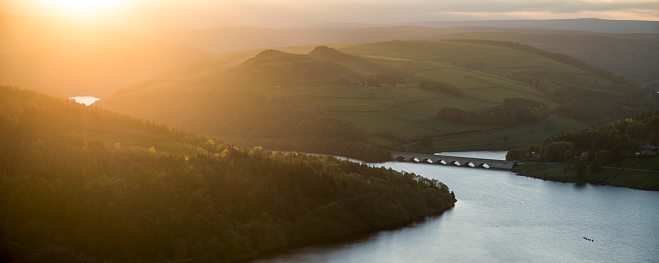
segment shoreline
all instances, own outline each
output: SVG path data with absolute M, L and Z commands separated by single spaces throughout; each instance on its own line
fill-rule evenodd
M 525 163 L 518 165 L 511 170 L 519 176 L 523 176 L 550 181 L 568 183 L 585 183 L 597 185 L 603 185 L 649 191 L 659 191 L 659 172 L 655 171 L 649 171 L 627 170 L 607 167 L 603 167 L 602 172 L 595 173 L 587 171 L 583 179 L 577 178 L 576 171 L 573 164 L 561 163 Z
M 414 218 L 407 222 L 401 223 L 396 223 L 391 225 L 375 228 L 365 229 L 346 234 L 321 237 L 303 240 L 299 240 L 292 242 L 288 245 L 261 252 L 257 256 L 237 261 L 239 263 L 256 261 L 262 259 L 266 259 L 280 254 L 284 254 L 293 249 L 321 245 L 329 245 L 349 243 L 366 238 L 384 231 L 394 231 L 405 228 L 417 223 L 421 223 L 426 221 L 435 219 L 454 209 L 456 201 L 452 206 L 447 209 L 441 210 Z

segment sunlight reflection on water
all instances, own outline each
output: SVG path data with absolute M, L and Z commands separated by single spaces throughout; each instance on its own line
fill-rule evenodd
M 78 103 L 84 104 L 87 106 L 88 106 L 94 103 L 99 100 L 101 99 L 96 97 L 90 96 L 76 96 L 74 97 L 70 97 L 68 98 L 74 100 Z

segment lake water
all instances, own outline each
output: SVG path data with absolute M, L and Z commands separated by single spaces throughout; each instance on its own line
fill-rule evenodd
M 659 193 L 615 187 L 559 183 L 519 176 L 511 172 L 427 164 L 389 162 L 376 165 L 419 174 L 429 178 L 437 179 L 447 184 L 458 200 L 455 207 L 441 215 L 433 216 L 401 228 L 360 235 L 341 241 L 320 243 L 294 248 L 281 253 L 254 260 L 254 262 L 659 262 Z M 506 152 L 460 153 L 492 159 L 501 159 Z M 594 240 L 588 242 L 584 237 Z M 440 153 L 448 155 L 458 153 Z
M 99 100 L 101 99 L 96 97 L 90 96 L 76 96 L 74 97 L 69 97 L 69 99 L 73 99 L 74 100 L 78 103 L 84 104 L 87 106 L 88 106 L 94 103 Z

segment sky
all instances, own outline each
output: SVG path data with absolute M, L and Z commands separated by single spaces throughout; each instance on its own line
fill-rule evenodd
M 303 27 L 329 23 L 354 23 L 383 24 L 427 21 L 484 20 L 593 18 L 624 20 L 644 20 L 659 21 L 659 0 L 0 0 L 0 12 L 17 13 L 32 15 L 62 16 L 87 25 L 109 27 L 176 28 L 207 28 L 231 26 L 294 27 Z

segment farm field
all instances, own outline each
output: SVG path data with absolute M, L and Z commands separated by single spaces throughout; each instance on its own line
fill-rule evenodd
M 263 93 L 263 95 L 277 97 L 286 97 L 309 96 L 325 97 L 348 98 L 377 99 L 392 98 L 385 91 L 372 89 L 357 85 L 339 84 L 327 83 L 329 84 L 305 85 L 297 85 L 283 86 L 279 88 L 271 89 Z
M 489 150 L 500 149 L 508 149 L 533 144 L 538 145 L 542 143 L 546 137 L 565 131 L 587 127 L 587 123 L 563 117 L 557 116 L 548 120 L 510 128 L 503 128 L 495 130 L 472 133 L 440 138 L 433 140 L 434 148 L 440 151 L 455 151 L 467 149 Z
M 436 131 L 420 123 L 411 123 L 406 120 L 389 113 L 383 112 L 330 112 L 326 115 L 344 120 L 350 121 L 362 127 L 370 134 L 375 134 L 379 129 L 392 132 L 400 136 L 411 137 L 419 137 L 430 134 L 434 134 Z
M 520 98 L 545 104 L 550 111 L 563 106 L 548 94 L 559 92 L 572 95 L 598 93 L 596 100 L 609 96 L 621 96 L 612 81 L 589 71 L 542 56 L 508 47 L 449 41 L 390 41 L 384 42 L 350 45 L 306 46 L 280 48 L 279 51 L 251 50 L 218 55 L 199 67 L 200 71 L 185 78 L 128 88 L 100 101 L 99 106 L 215 136 L 227 133 L 233 137 L 244 134 L 284 134 L 289 131 L 257 132 L 275 127 L 307 127 L 298 125 L 303 118 L 305 123 L 313 123 L 322 116 L 349 123 L 366 134 L 362 137 L 383 147 L 396 143 L 408 144 L 425 136 L 436 137 L 464 133 L 435 140 L 433 148 L 441 150 L 501 149 L 542 142 L 547 136 L 563 131 L 586 126 L 585 122 L 558 116 L 549 120 L 530 123 L 518 123 L 516 128 L 501 125 L 448 122 L 437 119 L 437 112 L 443 108 L 455 108 L 467 111 L 495 110 L 502 108 L 504 99 Z M 371 88 L 360 85 L 364 80 L 380 74 L 404 81 L 405 88 Z M 420 82 L 445 83 L 465 94 L 451 93 L 437 89 L 421 89 Z M 513 76 L 531 76 L 551 84 L 544 90 L 534 86 L 533 82 Z M 589 104 L 582 108 L 586 116 L 598 116 L 594 111 L 613 110 L 606 107 L 594 107 Z M 338 127 L 348 127 L 344 124 L 333 124 L 332 132 Z M 183 101 L 195 97 L 194 105 Z M 628 109 L 638 104 L 629 103 Z
M 636 169 L 653 170 L 659 170 L 659 154 L 654 156 L 649 156 L 629 157 L 625 158 L 625 159 L 617 164 L 618 166 L 623 167 Z

